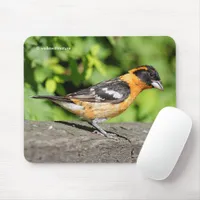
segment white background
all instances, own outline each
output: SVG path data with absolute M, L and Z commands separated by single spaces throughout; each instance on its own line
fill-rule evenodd
M 0 83 L 1 91 L 0 106 L 0 199 L 161 199 L 200 199 L 199 188 L 200 184 L 199 177 L 199 131 L 199 96 L 200 90 L 199 83 L 199 4 L 198 0 L 132 0 L 115 1 L 101 0 L 97 1 L 91 0 L 73 0 L 69 1 L 59 0 L 54 1 L 46 0 L 7 0 L 1 1 L 0 10 Z M 23 43 L 26 38 L 33 35 L 61 35 L 66 36 L 79 35 L 169 35 L 175 39 L 177 46 L 177 105 L 192 117 L 194 123 L 192 133 L 177 166 L 171 176 L 166 181 L 155 181 L 149 180 L 142 176 L 134 164 L 30 164 L 23 158 Z

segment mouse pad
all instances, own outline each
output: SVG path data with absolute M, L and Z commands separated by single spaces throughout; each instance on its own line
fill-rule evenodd
M 24 155 L 27 160 L 35 163 L 54 162 L 81 163 L 117 163 L 136 162 L 139 152 L 151 126 L 157 114 L 163 107 L 176 105 L 176 98 L 175 87 L 176 83 L 175 56 L 175 41 L 170 37 L 162 36 L 94 37 L 91 36 L 87 37 L 61 37 L 33 36 L 26 39 L 24 46 Z

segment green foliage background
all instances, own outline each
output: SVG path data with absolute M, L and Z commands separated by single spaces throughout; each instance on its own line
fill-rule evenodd
M 163 92 L 156 89 L 152 89 L 143 91 L 126 111 L 120 115 L 114 118 L 109 120 L 109 122 L 128 122 L 133 121 L 148 122 L 152 122 L 160 109 L 166 106 L 175 106 L 176 99 L 175 88 L 175 44 L 172 38 L 163 36 L 157 37 L 37 37 L 29 37 L 24 44 L 24 116 L 26 120 L 75 120 L 80 118 L 64 110 L 60 107 L 46 100 L 38 100 L 29 98 L 34 95 L 64 95 L 95 84 L 102 81 L 116 77 L 125 73 L 129 70 L 137 66 L 146 64 L 154 66 L 159 73 L 164 87 Z M 59 47 L 66 48 L 65 50 L 58 50 Z M 52 47 L 57 49 L 51 49 Z

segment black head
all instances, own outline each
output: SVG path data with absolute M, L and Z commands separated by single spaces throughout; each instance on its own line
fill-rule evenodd
M 151 86 L 158 89 L 163 90 L 163 87 L 161 82 L 160 77 L 158 73 L 155 69 L 154 67 L 147 65 L 143 65 L 145 66 L 140 66 L 132 70 L 131 70 L 138 78 L 149 86 Z

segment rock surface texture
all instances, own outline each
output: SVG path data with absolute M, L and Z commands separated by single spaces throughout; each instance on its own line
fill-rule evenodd
M 150 128 L 152 124 L 144 123 L 107 123 L 101 124 L 102 128 L 113 135 L 112 139 L 94 133 L 95 129 L 86 122 L 81 121 L 65 122 L 47 122 L 25 121 L 24 128 L 24 154 L 26 159 L 31 162 L 38 163 L 42 163 L 46 162 L 53 163 L 65 162 L 70 163 L 119 163 L 136 162 L 137 157 Z

